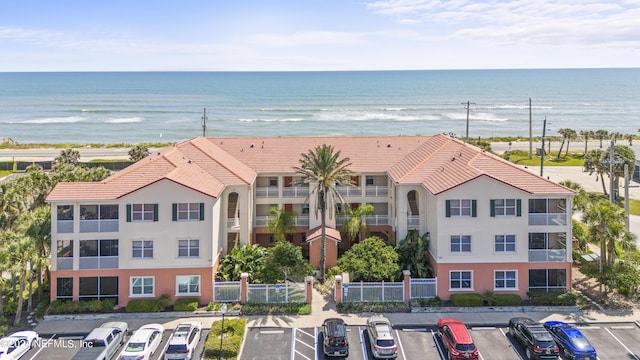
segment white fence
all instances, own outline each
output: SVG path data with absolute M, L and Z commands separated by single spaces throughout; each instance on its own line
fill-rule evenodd
M 304 283 L 288 283 L 284 284 L 247 284 L 247 303 L 304 303 L 306 300 L 305 287 Z
M 240 302 L 241 283 L 240 281 L 224 282 L 220 282 L 216 281 L 213 285 L 213 296 L 214 302 Z
M 402 282 L 361 282 L 357 283 L 344 283 L 342 291 L 342 302 L 400 302 L 404 301 L 404 291 Z
M 423 278 L 421 279 L 410 279 L 410 299 L 421 298 L 433 298 L 437 296 L 437 278 Z

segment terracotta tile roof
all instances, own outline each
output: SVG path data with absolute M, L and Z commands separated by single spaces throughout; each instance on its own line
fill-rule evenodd
M 292 174 L 294 166 L 298 165 L 302 154 L 322 144 L 329 144 L 341 152 L 341 158 L 349 157 L 352 164 L 349 168 L 356 173 L 388 173 L 391 179 L 398 184 L 421 184 L 433 194 L 440 193 L 482 176 L 487 176 L 531 194 L 573 194 L 571 190 L 540 177 L 502 159 L 456 139 L 441 134 L 432 136 L 324 137 L 234 138 L 195 138 L 161 150 L 104 180 L 96 183 L 59 183 L 48 196 L 47 201 L 116 199 L 163 179 L 172 181 L 213 197 L 218 197 L 226 185 L 252 184 L 258 174 Z
M 306 242 L 312 242 L 321 238 L 322 234 L 321 233 L 322 226 L 317 227 L 309 230 L 306 235 Z M 341 235 L 339 231 L 333 228 L 325 226 L 325 234 L 327 238 L 333 240 L 337 242 L 341 242 Z

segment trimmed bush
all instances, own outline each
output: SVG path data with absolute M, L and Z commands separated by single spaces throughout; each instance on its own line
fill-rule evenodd
M 158 299 L 134 299 L 129 301 L 126 307 L 126 312 L 131 313 L 135 313 L 139 312 L 142 313 L 155 312 L 159 312 L 164 309 Z
M 440 298 L 436 296 L 437 297 L 431 298 L 426 298 L 412 299 L 409 304 L 413 307 L 438 307 L 442 305 L 442 302 Z
M 473 293 L 475 294 L 455 294 L 451 295 L 450 300 L 454 306 L 463 307 L 468 307 L 483 306 L 483 299 L 481 295 Z
M 562 306 L 572 306 L 576 305 L 578 296 L 572 292 L 551 292 L 547 293 L 534 291 L 535 292 L 528 292 L 529 301 L 534 305 Z
M 65 314 L 88 313 L 112 313 L 116 302 L 114 299 L 106 299 L 104 300 L 73 301 L 63 300 L 57 300 L 51 303 L 49 307 L 52 314 Z
M 220 355 L 220 340 L 222 332 L 222 321 L 216 321 L 212 324 L 210 333 L 205 343 L 205 359 L 216 359 L 221 358 L 229 360 L 233 360 L 237 359 L 245 332 L 246 324 L 246 319 L 240 318 L 234 318 L 232 319 L 225 319 L 224 324 L 224 335 L 222 338 L 222 352 Z
M 305 307 L 308 304 L 302 303 L 289 303 L 275 304 L 253 303 L 248 303 L 243 305 L 241 311 L 243 315 L 294 315 L 299 314 L 301 308 Z
M 494 305 L 497 306 L 517 306 L 522 304 L 522 299 L 519 295 L 513 294 L 496 294 L 495 297 L 495 301 Z
M 310 304 L 304 304 L 303 306 L 298 309 L 298 315 L 307 315 L 311 314 L 312 310 L 312 308 Z
M 345 313 L 353 313 L 370 312 L 377 313 L 400 312 L 410 312 L 411 310 L 410 305 L 403 302 L 344 302 L 337 305 L 338 311 Z
M 174 311 L 196 311 L 199 305 L 199 300 L 196 298 L 182 298 L 184 299 L 179 299 L 175 302 L 174 307 Z
M 220 311 L 221 308 L 223 303 L 211 302 L 210 302 L 207 307 L 207 311 Z M 227 305 L 227 311 L 234 310 L 241 310 L 242 308 L 242 304 L 238 303 L 226 303 Z

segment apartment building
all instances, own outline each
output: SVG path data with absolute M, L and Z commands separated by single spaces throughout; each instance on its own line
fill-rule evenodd
M 269 208 L 274 206 L 296 212 L 296 231 L 288 239 L 299 246 L 315 266 L 319 266 L 320 218 L 308 187 L 299 185 L 293 167 L 298 165 L 302 154 L 322 144 L 329 144 L 351 159 L 354 185 L 338 189 L 352 208 L 364 203 L 372 204 L 375 212 L 366 219 L 372 233 L 394 243 L 403 239 L 410 229 L 430 234 L 430 256 L 438 281 L 438 296 L 447 300 L 451 293 L 492 291 L 525 295 L 528 290 L 570 289 L 571 284 L 571 215 L 572 191 L 459 140 L 443 135 L 427 136 L 251 138 L 195 138 L 155 152 L 148 157 L 98 183 L 59 183 L 46 199 L 52 207 L 51 299 L 93 299 L 114 298 L 121 307 L 133 299 L 169 294 L 172 298 L 197 297 L 203 303 L 211 302 L 213 284 L 219 260 L 231 247 L 252 243 L 270 246 L 274 239 L 265 226 L 270 219 Z M 349 239 L 342 239 L 338 229 L 348 219 L 337 212 L 327 219 L 327 267 L 336 264 L 338 253 L 352 246 Z

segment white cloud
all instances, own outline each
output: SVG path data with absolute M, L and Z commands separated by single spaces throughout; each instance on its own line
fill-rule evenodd
M 265 46 L 286 47 L 317 45 L 351 45 L 361 42 L 360 36 L 356 33 L 344 32 L 320 31 L 303 31 L 290 34 L 274 33 L 255 34 L 249 37 L 249 42 Z

